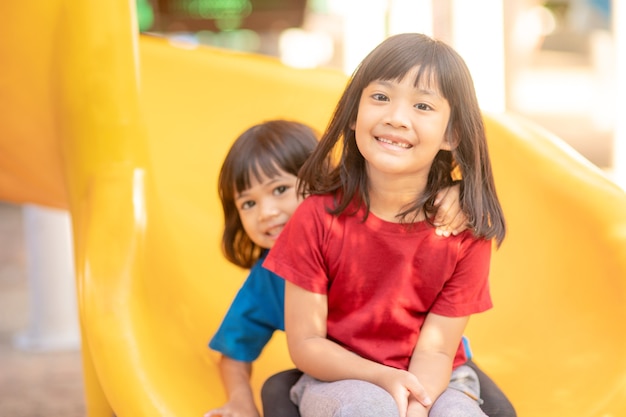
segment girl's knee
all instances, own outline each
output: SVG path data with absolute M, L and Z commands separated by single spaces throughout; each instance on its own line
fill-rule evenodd
M 486 417 L 486 415 L 481 409 L 477 401 L 474 400 L 465 394 L 454 389 L 446 389 L 434 403 L 429 413 L 429 417 Z
M 351 380 L 344 380 L 331 383 L 321 383 L 309 387 L 304 394 L 300 403 L 301 414 L 305 416 L 346 417 L 398 417 L 399 413 L 395 402 L 389 393 L 377 386 L 363 381 Z

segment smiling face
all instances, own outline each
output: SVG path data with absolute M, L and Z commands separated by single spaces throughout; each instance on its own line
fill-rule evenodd
M 365 87 L 360 99 L 356 121 L 354 127 L 357 147 L 367 163 L 368 175 L 375 181 L 377 176 L 381 178 L 398 177 L 418 180 L 420 184 L 425 185 L 432 162 L 439 150 L 451 150 L 445 134 L 450 115 L 450 107 L 447 100 L 437 91 L 435 82 L 426 83 L 429 77 L 424 76 L 417 87 L 413 84 L 417 74 L 416 66 L 400 80 L 375 80 Z
M 235 204 L 245 232 L 256 245 L 266 249 L 271 248 L 287 222 L 293 214 L 301 201 L 296 189 L 297 177 L 280 170 L 278 174 L 270 178 L 261 173 L 258 178 L 254 175 L 250 174 L 250 187 L 240 192 L 235 192 Z

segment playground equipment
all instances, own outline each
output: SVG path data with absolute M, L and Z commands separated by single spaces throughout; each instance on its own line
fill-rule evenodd
M 218 169 L 233 139 L 250 124 L 277 117 L 297 119 L 323 130 L 346 80 L 342 74 L 327 70 L 299 70 L 285 67 L 271 58 L 207 48 L 179 47 L 163 39 L 137 35 L 129 1 L 85 2 L 66 0 L 28 2 L 4 2 L 0 7 L 6 25 L 0 27 L 3 84 L 0 99 L 0 198 L 17 203 L 31 203 L 68 209 L 72 218 L 87 405 L 89 417 L 198 416 L 224 401 L 215 354 L 205 347 L 246 273 L 224 261 L 218 247 L 222 221 L 216 189 Z M 556 137 L 512 115 L 485 115 L 497 186 L 510 229 L 506 241 L 493 257 L 491 282 L 495 308 L 472 319 L 467 332 L 477 360 L 510 397 L 521 417 L 594 417 L 626 415 L 626 193 Z M 283 335 L 277 333 L 255 367 L 253 383 L 257 391 L 266 376 L 291 366 Z M 36 22 L 36 34 L 26 29 Z

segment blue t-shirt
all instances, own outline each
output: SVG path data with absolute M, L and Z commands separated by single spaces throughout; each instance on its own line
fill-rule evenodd
M 266 251 L 252 268 L 246 280 L 238 292 L 219 328 L 209 343 L 210 348 L 221 353 L 226 356 L 239 361 L 252 362 L 257 359 L 261 352 L 276 330 L 284 330 L 284 294 L 285 284 L 284 280 L 261 266 L 267 253 Z
M 232 359 L 247 362 L 252 362 L 257 359 L 261 352 L 276 330 L 284 331 L 284 297 L 285 281 L 277 275 L 264 268 L 262 264 L 267 254 L 267 250 L 251 269 L 249 274 L 236 296 L 217 331 L 209 343 L 209 347 Z M 468 359 L 472 358 L 469 340 L 463 335 L 463 342 Z

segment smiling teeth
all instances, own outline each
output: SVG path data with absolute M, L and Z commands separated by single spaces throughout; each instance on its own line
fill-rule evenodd
M 408 144 L 404 143 L 400 143 L 394 142 L 390 140 L 384 138 L 378 137 L 377 140 L 381 142 L 393 145 L 399 147 L 404 148 L 408 148 L 411 146 Z
M 266 234 L 269 236 L 274 237 L 279 235 L 283 228 L 282 224 L 281 226 L 277 226 L 273 227 L 266 231 Z

